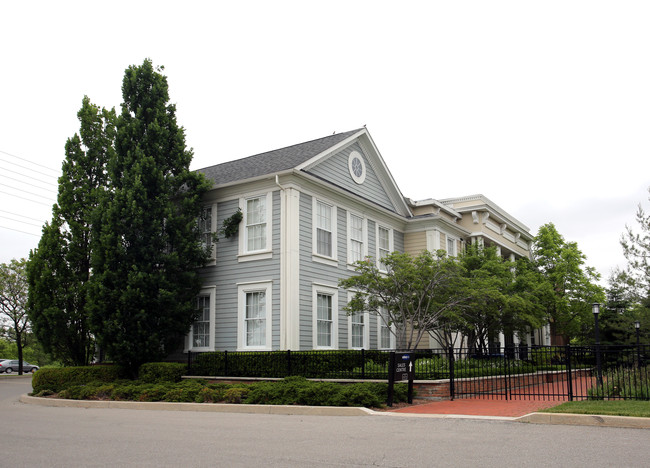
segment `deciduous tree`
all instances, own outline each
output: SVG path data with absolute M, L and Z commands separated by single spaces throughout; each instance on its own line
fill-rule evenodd
M 26 344 L 26 336 L 29 330 L 30 324 L 28 318 L 26 307 L 28 288 L 25 270 L 26 260 L 22 259 L 19 260 L 13 259 L 8 264 L 4 263 L 0 264 L 0 316 L 4 316 L 8 324 L 7 333 L 7 337 L 16 343 L 19 363 L 19 374 L 23 373 L 23 349 Z

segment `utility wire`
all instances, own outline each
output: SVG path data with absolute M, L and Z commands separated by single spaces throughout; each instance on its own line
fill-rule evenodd
M 4 229 L 22 233 L 25 234 L 37 237 L 40 237 L 40 234 L 34 234 L 29 232 L 23 231 L 16 229 L 11 228 L 4 226 L 0 226 L 1 229 Z
M 48 174 L 44 172 L 36 170 L 32 168 L 15 163 L 16 162 L 9 161 L 3 158 L 0 158 L 0 161 L 8 163 L 22 168 L 31 171 L 50 177 L 54 177 L 53 176 L 52 174 Z
M 25 158 L 20 157 L 2 150 L 0 150 L 0 153 L 19 159 L 44 168 L 57 173 L 59 172 L 59 170 L 51 168 L 47 166 L 29 160 Z
M 17 216 L 31 220 L 39 222 L 42 222 L 43 220 L 36 218 L 26 216 L 16 213 L 15 213 L 0 209 L 0 212 L 5 213 L 12 215 Z
M 54 186 L 58 186 L 58 184 L 57 184 L 39 179 L 35 178 L 30 175 L 25 174 L 9 169 L 5 168 L 1 168 L 5 171 L 6 171 L 23 176 L 23 177 L 27 177 L 34 181 L 36 181 L 49 185 Z M 12 164 L 14 163 L 9 163 Z M 53 176 L 48 176 L 51 177 Z
M 28 182 L 23 181 L 19 179 L 1 174 L 0 173 L 0 177 L 3 177 L 14 181 L 34 187 L 38 189 L 52 192 L 54 191 L 50 188 L 44 188 L 38 185 L 32 184 Z
M 50 200 L 54 197 L 49 197 L 39 194 L 32 192 L 16 187 L 11 186 L 4 183 L 0 183 L 0 186 L 4 186 L 4 187 L 12 189 L 17 190 L 20 192 L 31 195 L 48 200 Z
M 27 198 L 7 192 L 0 190 L 0 194 L 1 193 L 26 200 L 35 203 L 40 204 L 46 206 L 50 206 L 54 203 L 50 204 L 42 202 L 41 202 Z
M 23 221 L 6 216 L 0 215 L 0 218 L 6 219 L 17 222 L 29 225 L 38 227 L 42 227 L 42 225 L 25 221 Z

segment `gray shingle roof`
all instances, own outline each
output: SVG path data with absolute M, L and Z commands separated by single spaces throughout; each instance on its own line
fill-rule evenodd
M 288 170 L 297 166 L 344 140 L 361 129 L 358 129 L 337 134 L 287 147 L 200 169 L 197 171 L 202 173 L 216 185 L 224 184 Z

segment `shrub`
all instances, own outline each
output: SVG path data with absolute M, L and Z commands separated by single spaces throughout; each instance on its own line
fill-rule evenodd
M 181 363 L 167 362 L 155 362 L 153 363 L 146 363 L 140 366 L 138 377 L 140 381 L 148 383 L 177 382 L 181 380 L 187 369 L 186 365 Z
M 33 393 L 38 393 L 44 390 L 49 390 L 57 393 L 65 389 L 75 385 L 84 385 L 94 381 L 108 383 L 116 381 L 124 375 L 123 369 L 118 366 L 81 366 L 79 367 L 49 368 L 40 369 L 34 376 L 32 380 Z
M 250 390 L 249 388 L 237 387 L 232 387 L 225 391 L 224 396 L 224 401 L 228 403 L 234 403 L 238 404 L 245 400 Z

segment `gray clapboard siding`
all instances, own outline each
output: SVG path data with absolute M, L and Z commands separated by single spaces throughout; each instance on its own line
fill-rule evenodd
M 308 170 L 308 172 L 376 203 L 392 211 L 396 211 L 380 182 L 378 177 L 358 143 L 354 143 L 348 147 L 319 164 Z M 348 160 L 349 156 L 352 151 L 358 151 L 362 156 L 364 160 L 366 168 L 366 177 L 364 183 L 360 185 L 355 182 L 350 175 L 348 168 Z

